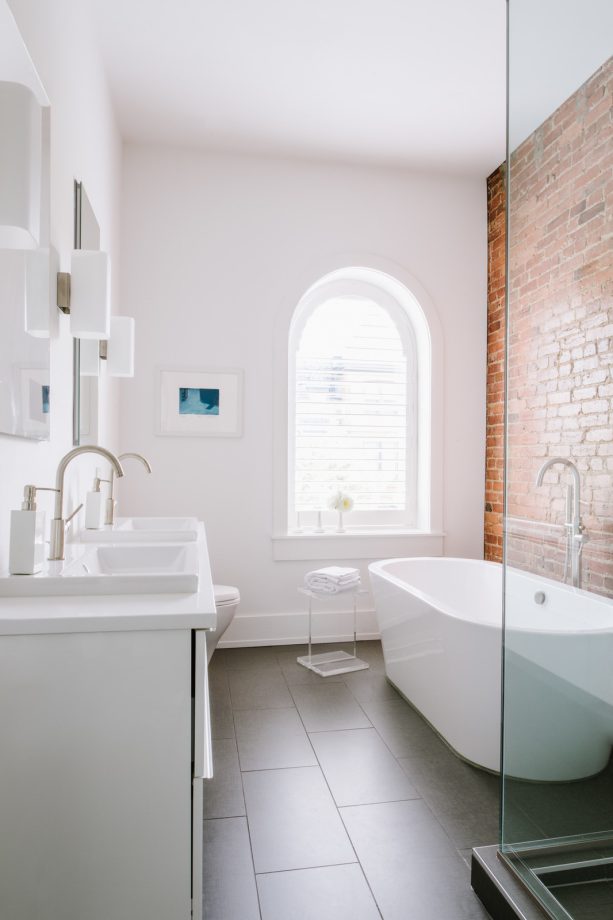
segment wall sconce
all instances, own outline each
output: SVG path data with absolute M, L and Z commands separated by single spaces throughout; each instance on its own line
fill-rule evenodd
M 70 273 L 57 273 L 57 305 L 62 312 L 70 314 L 70 329 L 73 337 L 81 339 L 108 340 L 110 335 L 110 272 L 108 255 L 104 252 L 88 250 L 73 250 Z
M 107 363 L 107 375 L 115 377 L 134 377 L 134 340 L 135 322 L 133 318 L 122 316 L 111 316 L 110 338 L 99 342 L 91 339 L 81 341 L 80 356 L 80 376 L 100 376 L 100 361 L 104 359 Z
M 39 245 L 41 220 L 42 119 L 42 109 L 31 90 L 22 84 L 2 81 L 0 85 L 0 123 L 2 127 L 2 140 L 0 147 L 0 247 L 4 249 L 34 249 Z
M 111 331 L 109 340 L 107 344 L 107 371 L 110 376 L 121 377 L 134 377 L 134 345 L 135 323 L 133 318 L 125 316 L 112 316 L 111 321 Z

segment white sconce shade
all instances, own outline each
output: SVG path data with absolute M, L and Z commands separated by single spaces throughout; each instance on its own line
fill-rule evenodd
M 100 373 L 100 359 L 99 354 L 100 348 L 100 344 L 98 340 L 90 339 L 82 339 L 80 342 L 79 352 L 80 356 L 80 376 L 93 377 L 98 377 Z
M 135 322 L 133 318 L 124 316 L 113 316 L 111 320 L 111 332 L 107 352 L 107 371 L 110 376 L 121 377 L 134 377 L 134 344 Z
M 25 252 L 25 328 L 27 333 L 36 338 L 48 338 L 50 334 L 50 253 L 48 249 L 38 249 Z
M 108 255 L 104 252 L 85 250 L 76 250 L 72 252 L 70 290 L 70 329 L 74 338 L 104 340 L 110 337 L 110 271 Z
M 41 198 L 42 136 L 42 109 L 30 89 L 20 83 L 0 82 L 0 219 L 0 247 L 6 249 L 34 249 L 40 243 Z

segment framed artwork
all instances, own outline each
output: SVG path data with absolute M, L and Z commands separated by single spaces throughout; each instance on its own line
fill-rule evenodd
M 243 374 L 241 370 L 227 369 L 195 370 L 159 369 L 158 374 L 158 434 L 168 436 L 221 437 L 239 437 L 242 433 L 242 404 Z

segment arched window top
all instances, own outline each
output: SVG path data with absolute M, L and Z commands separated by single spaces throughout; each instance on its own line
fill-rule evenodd
M 428 496 L 420 498 L 419 489 L 425 480 L 420 465 L 430 447 L 424 405 L 428 402 L 429 387 L 422 386 L 430 374 L 430 340 L 428 326 L 418 301 L 404 285 L 383 272 L 362 268 L 346 268 L 328 274 L 306 292 L 293 315 L 289 339 L 289 464 L 288 527 L 297 513 L 325 514 L 329 495 L 340 489 L 355 500 L 349 527 L 418 527 L 427 516 Z

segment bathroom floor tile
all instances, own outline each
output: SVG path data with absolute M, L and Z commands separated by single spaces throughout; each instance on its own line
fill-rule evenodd
M 317 760 L 296 709 L 286 709 L 258 710 L 241 710 L 236 712 L 235 717 L 236 732 L 241 769 L 245 771 L 306 766 L 317 766 Z
M 216 672 L 214 677 L 209 673 L 210 702 L 211 712 L 211 733 L 213 739 L 234 739 L 234 724 L 228 680 L 225 672 Z
M 257 882 L 263 920 L 380 920 L 380 914 L 359 865 L 351 864 L 258 875 Z
M 213 750 L 214 778 L 203 780 L 204 786 L 204 818 L 227 818 L 245 815 L 244 797 L 236 743 L 234 739 L 226 740 L 214 739 L 212 746 Z
M 355 854 L 319 767 L 305 767 L 277 770 L 247 772 L 243 774 L 244 789 L 256 872 L 261 873 L 355 862 Z
M 222 670 L 269 670 L 277 665 L 276 654 L 276 648 L 272 646 L 257 647 L 225 648 L 215 650 L 211 663 L 212 668 Z
M 261 920 L 247 824 L 245 817 L 206 820 L 203 825 L 204 842 L 203 847 L 204 858 L 203 875 L 203 917 L 227 920 Z
M 344 682 L 358 702 L 369 702 L 375 700 L 397 700 L 401 698 L 396 690 L 389 682 L 383 673 L 379 673 L 368 670 L 364 670 L 343 675 Z
M 436 753 L 444 746 L 435 733 L 420 715 L 401 698 L 389 700 L 375 700 L 365 701 L 360 704 L 373 725 L 396 757 L 406 757 L 418 752 L 424 758 Z
M 231 701 L 233 710 L 254 709 L 294 708 L 294 703 L 280 669 L 268 671 L 257 670 L 238 670 L 229 672 L 229 680 Z
M 419 800 L 375 805 L 354 806 L 340 810 L 370 887 L 385 920 L 470 920 L 484 920 L 489 916 L 470 887 L 469 869 L 424 803 Z
M 356 805 L 418 798 L 419 794 L 375 730 L 365 729 L 312 733 L 310 738 L 327 781 L 338 806 Z
M 308 732 L 329 731 L 357 728 L 370 728 L 371 724 L 360 706 L 344 684 L 326 684 L 319 686 L 291 686 L 291 692 L 301 717 Z

